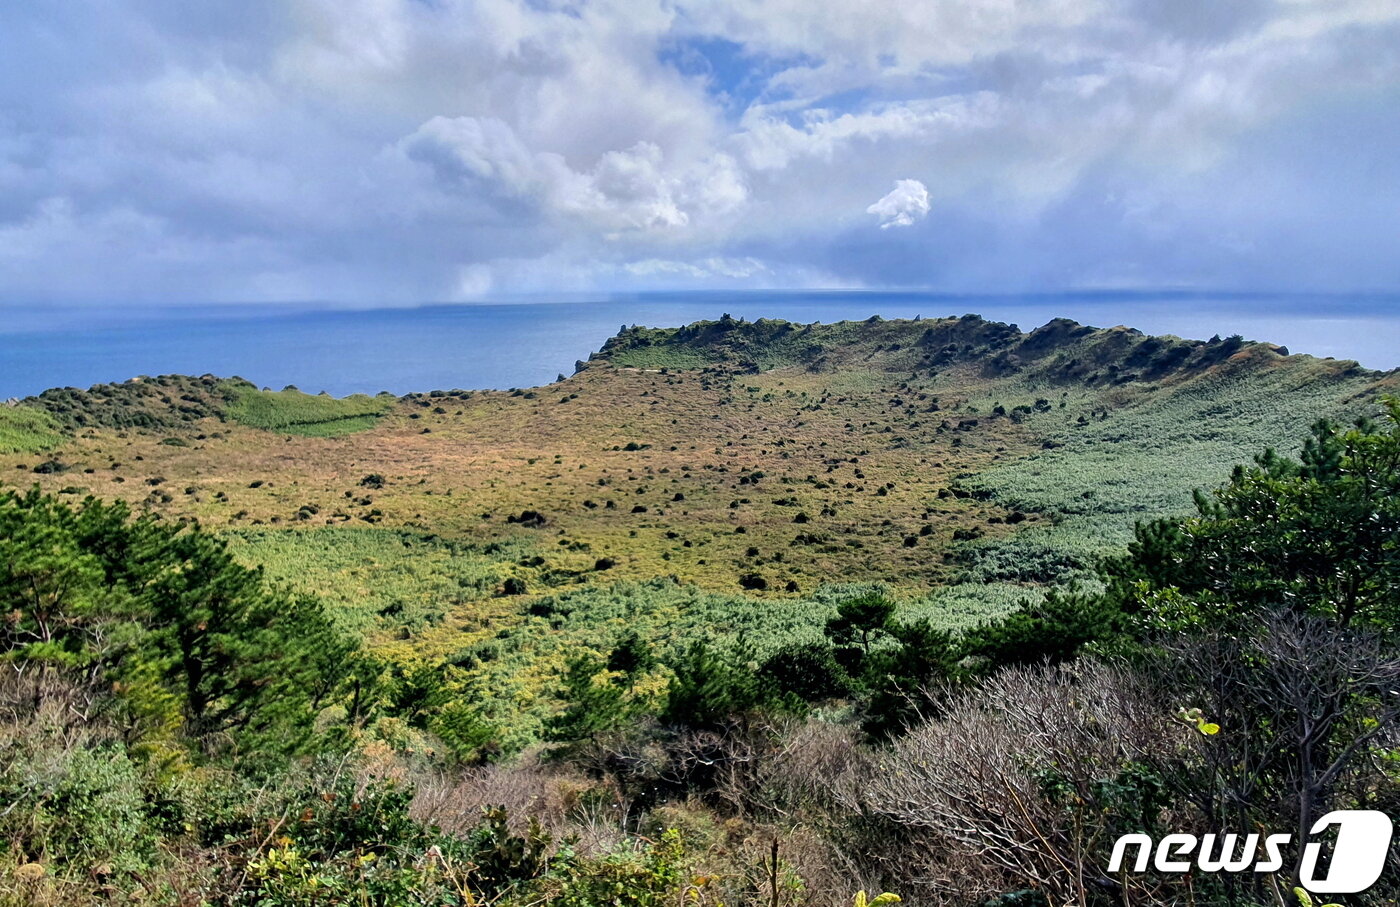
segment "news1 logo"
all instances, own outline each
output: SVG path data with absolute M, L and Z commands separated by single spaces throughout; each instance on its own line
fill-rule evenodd
M 1341 810 L 1328 813 L 1312 826 L 1309 837 L 1314 838 L 1336 825 L 1337 833 L 1324 877 L 1315 877 L 1323 845 L 1316 841 L 1305 841 L 1300 869 L 1300 884 L 1314 894 L 1353 894 L 1365 891 L 1377 882 L 1384 868 L 1393 833 L 1393 823 L 1386 813 L 1369 810 Z M 1246 835 L 1242 848 L 1237 834 L 1198 836 L 1183 833 L 1166 835 L 1155 844 L 1146 834 L 1126 834 L 1115 843 L 1108 872 L 1119 873 L 1131 847 L 1137 848 L 1131 872 L 1146 872 L 1150 861 L 1157 871 L 1167 873 L 1184 873 L 1192 870 L 1191 853 L 1196 852 L 1195 868 L 1203 872 L 1277 872 L 1284 867 L 1283 848 L 1292 843 L 1292 834 L 1272 834 L 1263 838 L 1264 858 L 1259 859 L 1260 834 Z

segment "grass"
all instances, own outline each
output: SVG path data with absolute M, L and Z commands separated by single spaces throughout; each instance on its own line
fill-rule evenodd
M 1123 549 L 1139 521 L 1192 511 L 1191 490 L 1223 485 L 1235 464 L 1245 462 L 1270 447 L 1293 455 L 1310 426 L 1317 420 L 1348 421 L 1375 409 L 1376 376 L 1354 373 L 1346 364 L 1300 358 L 1217 373 L 1178 386 L 1121 387 L 1111 399 L 1073 405 L 1031 417 L 1035 427 L 1057 446 L 971 476 L 962 485 L 1014 509 L 1039 513 L 1049 518 L 1010 537 L 964 544 L 958 553 L 969 595 L 977 597 L 978 583 L 1023 582 L 1043 583 L 1092 582 L 1092 568 L 1099 557 Z M 985 604 L 991 605 L 1002 597 L 989 586 Z
M 0 453 L 11 454 L 33 453 L 59 446 L 65 439 L 60 427 L 54 418 L 44 411 L 32 407 L 0 405 Z
M 872 339 L 890 331 L 880 327 L 884 322 L 840 322 L 824 325 L 798 325 L 778 320 L 760 319 L 752 323 L 739 321 L 702 322 L 678 329 L 654 329 L 635 327 L 624 332 L 604 349 L 602 356 L 615 365 L 642 368 L 697 368 L 722 362 L 744 362 L 765 370 L 815 363 L 830 351 L 846 352 L 863 345 L 873 347 Z M 905 332 L 908 323 L 893 322 L 895 332 Z
M 698 369 L 721 361 L 720 357 L 708 355 L 704 352 L 680 347 L 641 347 L 620 351 L 612 360 L 617 366 L 644 369 Z
M 1181 387 L 1126 389 L 1119 405 L 1105 405 L 1100 415 L 1080 425 L 1076 420 L 1082 409 L 1046 413 L 1036 426 L 1060 446 L 987 471 L 967 483 L 1014 508 L 1049 513 L 1059 518 L 1088 518 L 1096 527 L 1092 536 L 1124 541 L 1134 522 L 1146 515 L 1179 512 L 1190 507 L 1190 489 L 1216 486 L 1228 478 L 1231 468 L 1272 446 L 1293 454 L 1310 427 L 1318 419 L 1348 420 L 1375 408 L 1371 378 L 1347 374 L 1320 361 L 1302 359 L 1280 365 L 1209 376 Z
M 505 578 L 518 573 L 517 564 L 531 548 L 521 543 L 474 545 L 448 542 L 435 536 L 392 529 L 334 527 L 308 530 L 239 530 L 225 534 L 236 556 L 250 565 L 261 565 L 273 581 L 328 601 L 343 627 L 376 641 L 396 639 L 442 623 L 449 614 L 460 617 L 480 609 L 481 603 L 490 600 Z
M 463 631 L 436 634 L 435 643 L 454 641 L 455 646 L 436 655 L 454 667 L 464 693 L 483 717 L 501 731 L 508 750 L 536 741 L 548 717 L 561 707 L 557 694 L 568 660 L 585 652 L 604 658 L 625 632 L 635 631 L 648 641 L 663 662 L 672 661 L 697 640 L 721 649 L 739 648 L 750 660 L 760 661 L 785 644 L 821 639 L 826 621 L 835 614 L 839 600 L 876 588 L 890 591 L 880 583 L 825 584 L 804 597 L 781 600 L 712 592 L 662 577 L 640 582 L 593 583 L 519 601 L 514 613 L 496 615 Z M 1006 611 L 1027 597 L 1023 594 L 999 608 L 989 608 L 984 601 L 960 598 L 956 591 L 932 601 L 910 600 L 901 604 L 900 619 L 930 617 L 936 625 L 958 631 Z M 657 677 L 652 685 L 664 685 L 664 677 Z
M 335 398 L 325 395 L 309 395 L 293 388 L 278 391 L 260 390 L 240 385 L 235 391 L 227 410 L 229 417 L 242 424 L 273 432 L 311 437 L 341 437 L 369 429 L 394 405 L 394 398 L 387 396 L 371 397 L 364 395 Z

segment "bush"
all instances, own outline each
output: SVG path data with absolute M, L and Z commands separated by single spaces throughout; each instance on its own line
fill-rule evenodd
M 761 675 L 769 681 L 779 693 L 795 695 L 805 702 L 817 702 L 836 698 L 849 694 L 854 682 L 836 659 L 831 645 L 825 642 L 790 643 L 779 649 L 764 662 L 760 670 Z
M 728 719 L 758 707 L 767 697 L 758 677 L 737 653 L 720 654 L 702 642 L 696 642 L 671 665 L 674 676 L 669 686 L 663 720 L 674 725 L 700 729 L 711 729 L 723 726 Z
M 575 657 L 568 663 L 559 697 L 565 704 L 565 709 L 546 724 L 548 739 L 565 742 L 584 739 L 617 726 L 627 719 L 622 688 L 597 678 L 605 666 L 594 656 L 584 654 Z
M 119 744 L 103 744 L 87 748 L 68 748 L 52 734 L 40 734 L 25 740 L 0 741 L 0 752 L 8 763 L 0 772 L 0 792 L 9 808 L 0 820 L 0 835 L 30 858 L 47 862 L 58 872 L 80 879 L 92 874 L 124 877 L 145 868 L 154 855 L 156 838 L 149 820 L 142 776 Z
M 548 518 L 543 514 L 534 510 L 523 510 L 520 514 L 508 516 L 506 522 L 512 524 L 517 524 L 532 528 L 541 528 L 548 524 Z
M 896 859 L 905 878 L 959 878 L 962 903 L 994 897 L 1013 889 L 1031 887 L 1045 893 L 1051 903 L 1096 903 L 1098 868 L 1107 865 L 1110 849 L 1120 834 L 1169 828 L 1180 832 L 1195 827 L 1186 817 L 1165 814 L 1172 804 L 1153 764 L 1142 761 L 1145 753 L 1166 763 L 1178 753 L 1183 733 L 1176 728 L 1155 693 L 1122 671 L 1090 663 L 1076 668 L 1016 668 L 998 674 L 976 690 L 946 702 L 942 717 L 921 725 L 895 742 L 866 780 L 869 808 L 901 829 L 905 844 Z M 1065 872 L 1066 866 L 1085 867 L 1085 872 Z
M 683 866 L 684 850 L 678 831 L 668 830 L 642 854 L 624 851 L 593 860 L 558 859 L 550 875 L 538 885 L 548 903 L 562 907 L 665 907 L 677 903 L 683 884 Z
M 1070 660 L 1091 644 L 1107 645 L 1123 638 L 1129 625 L 1128 619 L 1117 605 L 1106 596 L 1072 590 L 1052 590 L 1039 602 L 1029 602 L 998 622 L 979 625 L 965 633 L 962 645 L 966 653 L 986 660 L 992 666 L 1056 663 Z
M 935 693 L 963 674 L 960 662 L 962 651 L 948 632 L 933 628 L 926 620 L 892 627 L 888 631 L 896 645 L 879 650 L 868 660 L 867 683 L 871 691 L 862 728 L 878 739 L 888 738 L 935 713 Z

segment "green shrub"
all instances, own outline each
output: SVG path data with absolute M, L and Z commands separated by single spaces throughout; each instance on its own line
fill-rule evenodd
M 836 659 L 832 646 L 828 642 L 791 643 L 777 650 L 763 664 L 759 672 L 781 693 L 794 695 L 809 703 L 841 697 L 850 692 L 854 684 L 853 680 Z
M 984 624 L 967 631 L 962 642 L 965 651 L 995 666 L 1014 664 L 1026 665 L 1065 661 L 1074 657 L 1090 644 L 1113 639 L 1124 633 L 1127 627 L 1125 615 L 1117 605 L 1100 594 L 1071 590 L 1052 590 L 1039 602 L 1030 602 L 996 622 Z
M 537 886 L 551 904 L 561 907 L 665 907 L 679 902 L 683 876 L 684 848 L 678 831 L 668 830 L 644 852 L 622 851 L 594 860 L 572 859 L 568 853 L 556 860 L 549 877 Z
M 548 722 L 546 729 L 549 739 L 557 741 L 577 741 L 616 727 L 628 718 L 624 705 L 623 690 L 617 685 L 597 679 L 604 667 L 600 659 L 588 654 L 583 654 L 570 659 L 558 697 L 566 704 L 564 710 Z
M 8 808 L 0 822 L 4 838 L 17 844 L 28 859 L 52 865 L 58 872 L 81 879 L 92 873 L 123 876 L 144 869 L 154 854 L 155 838 L 147 818 L 143 779 L 121 746 L 112 744 L 68 749 L 58 737 L 45 735 L 0 746 L 8 764 L 0 771 L 0 792 Z
M 761 681 L 740 652 L 719 653 L 703 642 L 697 641 L 679 658 L 670 665 L 674 675 L 669 687 L 662 719 L 673 725 L 702 729 L 721 727 L 728 719 L 756 708 L 768 699 Z

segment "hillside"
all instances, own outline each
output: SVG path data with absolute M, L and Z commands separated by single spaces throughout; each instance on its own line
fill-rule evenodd
M 725 363 L 755 370 L 800 366 L 814 372 L 837 371 L 871 363 L 886 369 L 933 370 L 972 366 L 985 378 L 1017 376 L 1034 381 L 1092 387 L 1167 380 L 1198 375 L 1242 353 L 1247 357 L 1289 357 L 1287 348 L 1235 338 L 1198 341 L 1149 336 L 1130 328 L 1097 329 L 1059 318 L 1025 334 L 1012 325 L 972 317 L 886 321 L 876 316 L 866 321 L 803 325 L 764 319 L 750 323 L 726 317 L 718 321 L 698 323 L 674 329 L 625 328 L 590 359 L 623 366 L 684 368 Z M 1353 362 L 1343 367 L 1360 374 Z
M 1191 488 L 1225 479 L 1231 466 L 1283 438 L 1301 438 L 1312 421 L 1364 413 L 1397 378 L 1239 338 L 1192 341 L 1057 320 L 1033 331 L 970 317 L 807 325 L 726 319 L 671 329 L 625 328 L 569 377 L 548 386 L 507 391 L 436 390 L 393 399 L 262 391 L 242 379 L 163 377 L 79 390 L 51 390 L 0 412 L 0 439 L 23 434 L 0 458 L 6 483 L 76 497 L 92 494 L 225 533 L 242 557 L 280 580 L 334 602 L 338 620 L 394 659 L 459 664 L 515 746 L 529 741 L 555 706 L 544 693 L 572 647 L 604 648 L 625 622 L 672 650 L 697 637 L 742 635 L 760 648 L 819 631 L 841 590 L 882 583 L 914 614 L 958 630 L 1041 594 L 1044 585 L 1082 577 L 1096 556 L 1124 544 L 1135 520 L 1188 508 Z

